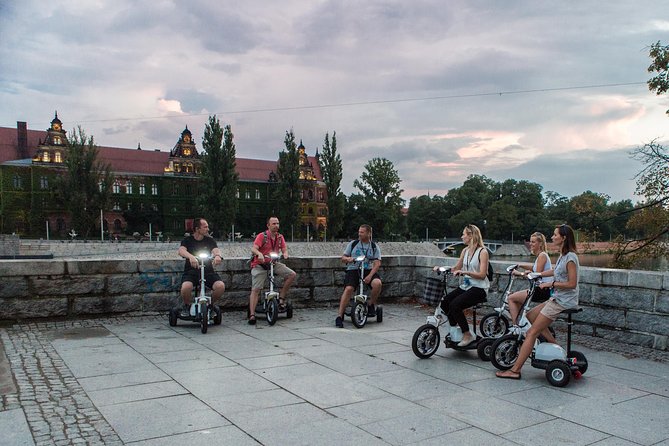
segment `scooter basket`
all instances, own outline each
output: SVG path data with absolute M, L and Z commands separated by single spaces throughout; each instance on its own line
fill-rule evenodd
M 424 304 L 435 305 L 439 303 L 443 295 L 445 285 L 441 279 L 435 278 L 426 278 L 424 292 L 422 300 Z

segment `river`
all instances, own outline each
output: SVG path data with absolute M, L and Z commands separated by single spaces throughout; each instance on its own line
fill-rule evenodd
M 581 266 L 586 266 L 604 268 L 612 268 L 613 254 L 578 254 L 579 260 Z M 631 267 L 629 269 L 653 271 L 669 271 L 669 258 L 665 257 L 655 258 L 642 259 Z M 497 256 L 492 255 L 492 260 L 514 261 L 523 262 L 534 262 L 534 256 Z M 551 255 L 551 259 L 554 263 L 557 259 L 557 255 Z

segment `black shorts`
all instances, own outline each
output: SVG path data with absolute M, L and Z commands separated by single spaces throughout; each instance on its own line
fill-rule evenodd
M 359 279 L 359 275 L 360 269 L 356 269 L 354 270 L 346 270 L 344 285 L 345 287 L 349 286 L 358 287 L 360 278 Z M 377 279 L 381 280 L 381 279 L 377 271 L 372 278 L 372 280 Z M 365 278 L 371 271 L 371 269 L 367 269 L 363 271 Z
M 535 292 L 532 301 L 534 303 L 542 303 L 547 301 L 550 297 L 551 293 L 551 289 L 549 288 L 539 288 L 538 285 L 535 289 Z
M 182 284 L 185 282 L 191 282 L 196 287 L 199 283 L 200 275 L 200 271 L 193 269 L 194 270 L 185 271 L 182 276 Z M 219 275 L 215 272 L 207 273 L 205 270 L 205 284 L 209 289 L 213 289 L 213 286 L 216 281 L 222 281 Z

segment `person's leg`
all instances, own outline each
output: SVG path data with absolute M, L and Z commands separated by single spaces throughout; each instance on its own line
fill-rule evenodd
M 251 269 L 252 281 L 252 287 L 249 298 L 249 323 L 251 324 L 255 323 L 255 313 L 256 307 L 258 302 L 259 294 L 264 286 L 267 276 L 267 272 L 261 266 L 257 266 Z
M 372 290 L 371 295 L 371 304 L 375 306 L 378 302 L 378 298 L 382 290 L 382 281 L 378 278 L 374 278 L 371 282 L 371 286 Z
M 225 289 L 225 285 L 224 282 L 219 280 L 219 281 L 214 282 L 212 289 L 212 304 L 214 304 L 221 298 L 224 293 Z
M 343 318 L 346 308 L 349 304 L 351 298 L 354 292 L 354 287 L 349 285 L 345 287 L 340 299 L 340 303 L 338 312 L 338 316 Z
M 529 357 L 534 347 L 538 335 L 544 331 L 553 321 L 553 320 L 539 313 L 534 320 L 531 327 L 528 331 L 521 347 L 517 360 L 511 369 L 504 371 L 500 371 L 496 372 L 496 376 L 502 378 L 512 378 L 516 379 L 520 378 L 522 368 L 525 362 Z
M 283 264 L 277 263 L 275 266 L 275 275 L 278 275 L 283 278 L 283 284 L 281 289 L 279 293 L 279 301 L 281 306 L 284 306 L 286 297 L 289 290 L 296 277 L 296 273 L 294 271 Z
M 530 323 L 534 325 L 534 322 L 538 315 L 539 315 L 546 304 L 545 302 L 533 308 L 528 312 L 526 316 Z M 540 334 L 543 335 L 547 342 L 552 343 L 557 343 L 556 339 L 548 328 L 547 326 Z
M 518 320 L 519 313 L 521 308 L 527 297 L 528 292 L 527 290 L 523 290 L 512 293 L 508 298 L 509 311 L 511 316 L 511 321 L 512 325 L 517 325 L 519 321 Z
M 446 295 L 443 299 L 441 303 L 441 307 L 443 312 L 447 315 L 449 321 L 449 325 L 453 327 L 457 325 L 457 320 L 454 316 L 450 314 L 450 302 L 458 296 L 464 293 L 465 291 L 458 287 Z
M 192 294 L 194 286 L 192 282 L 188 281 L 184 281 L 182 284 L 181 289 L 181 295 L 184 305 L 189 306 L 192 302 Z
M 453 298 L 449 304 L 450 308 L 449 316 L 451 313 L 460 328 L 461 328 L 463 335 L 462 341 L 457 345 L 461 346 L 465 346 L 471 343 L 475 338 L 474 334 L 470 333 L 468 321 L 464 313 L 464 309 L 472 307 L 479 303 L 484 302 L 486 298 L 486 293 L 484 289 L 473 287 L 463 293 Z

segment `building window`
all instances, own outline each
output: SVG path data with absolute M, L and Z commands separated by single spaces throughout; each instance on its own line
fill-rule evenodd
M 193 167 L 192 163 L 186 163 L 185 166 L 185 172 L 188 173 L 192 173 L 193 171 Z
M 53 140 L 55 145 L 61 145 L 62 143 L 61 137 L 59 136 L 54 136 L 54 140 Z
M 186 184 L 185 187 L 185 194 L 188 196 L 192 195 L 192 185 L 190 184 Z
M 120 184 L 118 180 L 116 180 L 113 185 L 113 193 L 117 194 L 120 193 Z
M 323 191 L 319 191 L 318 193 L 318 197 L 319 201 L 323 202 L 324 200 L 324 195 Z
M 115 202 L 113 206 L 113 210 L 118 211 L 120 210 L 120 206 L 119 202 Z
M 308 213 L 311 215 L 313 215 L 314 211 L 313 213 L 313 208 L 311 207 L 308 208 Z
M 57 151 L 55 153 L 55 157 L 54 161 L 57 163 L 61 163 L 62 161 L 62 157 L 61 152 Z
M 40 179 L 40 187 L 43 191 L 44 190 L 48 189 L 49 185 L 48 182 L 48 178 L 45 176 L 41 176 Z
M 260 200 L 260 192 L 257 188 L 255 191 L 255 198 L 256 200 Z
M 103 190 L 104 185 L 102 181 L 101 180 L 98 184 L 99 191 L 102 192 Z
M 146 194 L 146 187 L 144 183 L 140 183 L 139 186 L 139 194 L 144 195 Z
M 157 184 L 153 183 L 151 187 L 152 195 L 158 195 L 158 189 Z
M 132 194 L 132 189 L 133 191 L 132 185 L 133 184 L 129 181 L 127 181 L 126 184 L 126 194 Z
M 49 152 L 45 151 L 42 156 L 42 161 L 47 163 L 50 162 L 50 156 Z
M 13 183 L 14 189 L 22 189 L 22 181 L 21 177 L 17 174 L 16 173 L 13 177 Z
M 314 195 L 312 190 L 309 190 L 308 193 L 308 199 L 309 201 L 313 201 Z
M 181 172 L 181 165 L 178 163 L 174 163 L 174 172 L 178 172 L 177 173 Z
M 247 190 L 245 192 L 245 199 L 250 199 L 250 192 L 251 191 Z
M 179 185 L 175 183 L 173 186 L 173 195 L 179 195 Z
M 236 198 L 239 199 L 240 197 L 240 192 L 238 187 L 236 190 Z
M 152 210 L 154 211 L 158 211 L 158 207 L 157 204 L 153 203 L 151 206 Z

